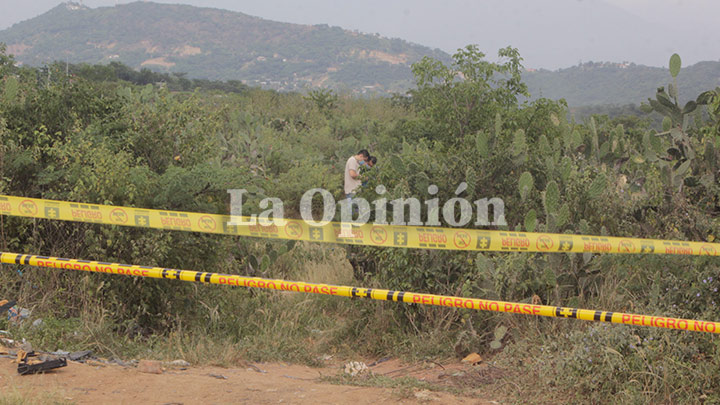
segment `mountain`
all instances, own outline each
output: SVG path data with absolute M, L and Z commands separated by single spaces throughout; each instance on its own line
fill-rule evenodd
M 391 39 L 323 25 L 306 25 L 276 22 L 231 11 L 182 5 L 136 2 L 113 7 L 89 8 L 76 3 L 64 3 L 37 17 L 17 24 L 0 32 L 0 39 L 20 63 L 37 66 L 57 61 L 94 64 L 119 61 L 135 69 L 145 68 L 168 73 L 186 73 L 189 78 L 220 80 L 240 80 L 249 85 L 294 92 L 310 87 L 326 87 L 349 90 L 356 94 L 376 94 L 403 93 L 414 85 L 410 65 L 427 55 L 449 64 L 451 58 L 446 53 L 399 39 Z M 629 63 L 591 62 L 556 71 L 528 69 L 524 76 L 533 99 L 544 97 L 554 99 L 565 98 L 572 107 L 592 105 L 641 103 L 654 95 L 657 87 L 666 86 L 671 80 L 668 70 Z M 684 100 L 695 98 L 700 92 L 720 86 L 720 62 L 700 62 L 682 69 L 678 79 L 680 98 Z M 490 45 L 502 42 L 506 33 L 484 35 L 480 48 L 491 60 L 497 49 Z M 568 0 L 561 0 L 568 8 L 599 7 L 606 14 L 613 10 L 594 4 L 567 5 Z M 511 14 L 496 16 L 515 25 L 518 17 Z M 472 3 L 467 14 L 477 14 L 480 6 Z M 426 21 L 429 32 L 435 26 Z M 613 18 L 630 19 L 621 14 Z M 496 13 L 505 10 L 498 5 Z M 494 4 L 502 0 L 487 0 Z M 388 5 L 390 12 L 396 6 Z
M 59 60 L 74 63 L 102 63 L 120 61 L 136 69 L 145 67 L 158 71 L 187 73 L 190 77 L 217 80 L 241 80 L 250 85 L 259 85 L 280 90 L 293 90 L 321 86 L 352 90 L 359 93 L 405 91 L 412 83 L 410 65 L 427 55 L 447 62 L 447 53 L 401 40 L 359 33 L 325 25 L 304 25 L 274 22 L 241 13 L 209 8 L 141 2 L 136 2 L 112 7 L 89 8 L 76 3 L 64 3 L 37 17 L 17 24 L 0 32 L 0 41 L 8 44 L 8 50 L 20 63 L 36 66 Z
M 656 89 L 673 82 L 668 69 L 644 66 L 628 63 L 589 62 L 565 69 L 555 71 L 541 70 L 525 72 L 523 78 L 528 87 L 533 100 L 542 97 L 552 99 L 564 98 L 570 106 L 609 105 L 639 104 L 655 97 Z M 720 62 L 707 61 L 682 68 L 678 77 L 679 101 L 684 102 L 695 98 L 702 92 L 720 86 Z
M 629 61 L 650 66 L 665 66 L 669 55 L 678 52 L 689 65 L 706 60 L 716 60 L 720 54 L 720 42 L 714 29 L 720 4 L 715 0 L 445 0 L 376 0 L 350 1 L 326 0 L 301 1 L 295 0 L 249 1 L 223 1 L 231 9 L 274 20 L 309 24 L 330 21 L 334 25 L 403 39 L 453 53 L 471 42 L 491 56 L 496 50 L 508 46 L 518 48 L 525 61 L 525 66 L 553 70 L 574 65 L 581 61 Z M 196 4 L 216 2 L 221 0 L 182 0 Z

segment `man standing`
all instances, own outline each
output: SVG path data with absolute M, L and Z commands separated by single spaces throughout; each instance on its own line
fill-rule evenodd
M 359 177 L 359 168 L 360 164 L 370 157 L 369 152 L 364 149 L 359 151 L 356 155 L 350 157 L 346 162 L 344 178 L 344 191 L 347 199 L 352 199 L 354 196 L 357 189 L 362 183 Z

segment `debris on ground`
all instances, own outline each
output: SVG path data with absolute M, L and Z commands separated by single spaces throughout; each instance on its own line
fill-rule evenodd
M 180 359 L 172 361 L 169 363 L 171 366 L 180 367 L 189 367 L 190 365 L 190 363 L 184 360 Z
M 8 300 L 2 299 L 4 300 L 0 300 L 0 314 L 7 312 L 8 318 L 9 321 L 17 323 L 29 317 L 31 313 L 29 309 L 16 306 L 16 301 Z M 42 323 L 42 321 L 39 322 Z
M 218 379 L 222 379 L 227 380 L 227 377 L 223 375 L 217 374 L 208 374 L 208 376 Z
M 162 365 L 160 361 L 145 360 L 140 360 L 137 367 L 139 372 L 151 374 L 162 374 L 163 372 Z
M 91 350 L 73 351 L 57 350 L 53 352 L 40 352 L 34 350 L 32 344 L 24 339 L 10 339 L 11 334 L 5 331 L 0 331 L 0 358 L 13 358 L 18 364 L 18 371 L 21 375 L 32 374 L 67 366 L 67 360 L 86 364 L 93 367 L 105 367 L 111 365 L 118 365 L 126 368 L 137 367 L 138 372 L 153 374 L 164 374 L 163 363 L 159 361 L 143 360 L 139 361 L 135 360 L 124 361 L 116 358 L 106 359 L 96 357 Z M 191 364 L 183 359 L 179 359 L 165 364 L 183 369 Z M 4 301 L 5 305 L 11 303 Z
M 8 311 L 8 313 L 10 309 L 15 306 L 16 302 L 15 301 L 1 300 L 0 301 L 0 314 L 6 311 Z
M 116 364 L 123 367 L 135 367 L 138 365 L 138 361 L 136 360 L 123 361 L 123 360 L 115 358 L 113 358 L 108 361 L 105 362 L 108 364 Z
M 368 365 L 368 367 L 373 367 L 380 364 L 385 362 L 391 360 L 391 357 L 384 357 L 380 359 L 376 361 L 375 361 Z
M 48 371 L 58 368 L 67 366 L 67 360 L 63 357 L 55 357 L 46 355 L 38 356 L 33 352 L 26 352 L 22 349 L 18 351 L 16 362 L 18 363 L 17 371 L 21 375 L 35 374 L 38 373 Z
M 66 356 L 70 354 L 70 352 L 62 350 L 58 350 L 56 351 L 48 353 L 50 354 L 60 356 Z
M 368 367 L 365 363 L 353 361 L 348 363 L 344 367 L 344 374 L 348 374 L 352 377 L 362 374 L 369 371 Z
M 31 315 L 31 311 L 28 309 L 16 306 L 12 306 L 8 311 L 8 319 L 12 322 L 18 323 L 29 317 Z
M 68 354 L 68 358 L 72 361 L 76 361 L 80 362 L 83 360 L 88 359 L 92 355 L 92 351 L 88 350 L 84 350 L 86 351 L 81 351 L 73 352 Z
M 89 366 L 98 368 L 105 367 L 109 364 L 112 364 L 107 361 L 98 359 L 99 360 L 94 360 L 90 359 L 83 362 L 85 364 Z
M 482 357 L 478 354 L 474 352 L 468 355 L 464 358 L 463 358 L 461 362 L 463 363 L 467 363 L 472 365 L 476 365 L 482 362 Z
M 248 363 L 247 365 L 247 369 L 255 371 L 259 373 L 268 373 L 264 370 L 263 370 L 256 366 L 252 364 Z

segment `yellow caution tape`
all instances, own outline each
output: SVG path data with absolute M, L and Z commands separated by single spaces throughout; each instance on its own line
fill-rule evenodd
M 703 332 L 720 333 L 720 322 L 683 319 L 605 311 L 478 299 L 367 288 L 290 281 L 271 279 L 166 268 L 92 261 L 10 253 L 0 253 L 0 262 L 4 263 L 134 276 L 155 278 L 174 279 L 185 281 L 245 287 L 249 287 L 348 297 L 357 297 L 414 304 L 442 306 L 450 307 L 551 317 L 571 318 L 585 320 Z
M 149 228 L 280 239 L 373 246 L 466 251 L 614 253 L 619 254 L 662 254 L 716 256 L 720 254 L 720 243 L 698 242 L 561 234 L 430 227 L 400 226 L 367 224 L 360 226 L 331 222 L 324 226 L 313 226 L 301 220 L 287 219 L 281 221 L 283 225 L 228 225 L 232 218 L 227 215 L 172 211 L 80 203 L 0 195 L 0 214 L 5 215 Z M 232 217 L 239 220 L 248 221 L 249 217 Z

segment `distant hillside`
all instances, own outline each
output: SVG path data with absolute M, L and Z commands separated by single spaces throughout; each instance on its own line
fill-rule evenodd
M 554 99 L 565 98 L 570 106 L 606 105 L 610 104 L 623 105 L 632 103 L 637 104 L 655 96 L 656 89 L 661 86 L 667 86 L 672 80 L 668 69 L 643 66 L 630 63 L 589 63 L 556 71 L 541 70 L 532 72 L 526 72 L 523 77 L 529 88 L 533 99 L 540 97 Z M 720 86 L 720 62 L 701 62 L 691 66 L 683 67 L 678 77 L 679 98 L 683 101 L 694 99 L 702 92 Z
M 20 63 L 37 66 L 59 60 L 74 63 L 103 63 L 119 61 L 137 69 L 144 67 L 159 71 L 187 73 L 189 77 L 218 80 L 241 80 L 245 83 L 283 90 L 299 90 L 306 87 L 348 88 L 357 92 L 389 92 L 406 90 L 412 83 L 411 64 L 426 55 L 448 61 L 448 54 L 401 40 L 357 33 L 325 25 L 311 26 L 274 22 L 231 11 L 190 6 L 137 2 L 114 7 L 88 8 L 75 3 L 64 3 L 37 17 L 17 24 L 0 32 L 0 41 L 8 44 L 8 50 Z
M 191 6 L 137 2 L 114 7 L 88 8 L 75 3 L 64 3 L 33 19 L 16 24 L 0 33 L 0 41 L 8 44 L 8 52 L 25 65 L 41 66 L 57 60 L 72 63 L 106 64 L 115 60 L 136 69 L 146 68 L 163 73 L 186 73 L 188 78 L 232 81 L 239 80 L 248 85 L 287 91 L 296 91 L 314 87 L 347 89 L 356 94 L 376 94 L 403 93 L 414 85 L 410 65 L 427 55 L 449 64 L 451 58 L 444 52 L 401 40 L 359 33 L 325 25 L 312 26 L 275 22 L 236 12 Z M 654 96 L 656 88 L 670 83 L 669 70 L 626 63 L 590 63 L 556 71 L 539 70 L 526 72 L 524 78 L 534 99 L 541 97 L 554 99 L 565 98 L 570 106 L 638 104 Z M 702 62 L 682 69 L 678 79 L 681 99 L 695 98 L 700 92 L 720 86 L 720 62 Z M 480 44 L 480 50 L 494 56 L 497 49 L 486 49 L 487 44 Z

